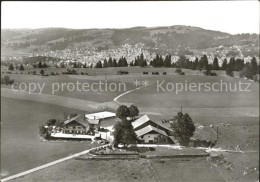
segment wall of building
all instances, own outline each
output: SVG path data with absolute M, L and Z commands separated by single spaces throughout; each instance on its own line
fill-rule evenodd
M 169 139 L 170 138 L 160 134 L 149 133 L 151 134 L 147 134 L 141 137 L 139 137 L 137 138 L 143 142 L 141 143 L 151 143 L 151 141 L 156 144 L 169 144 L 174 143 Z
M 157 139 L 159 135 L 160 134 L 146 134 L 140 137 L 138 138 L 144 143 L 154 143 L 158 141 Z
M 63 127 L 63 133 L 69 133 L 82 134 L 86 134 L 87 130 L 88 129 L 84 126 L 79 124 L 80 123 L 74 122 L 72 122 L 64 126 Z

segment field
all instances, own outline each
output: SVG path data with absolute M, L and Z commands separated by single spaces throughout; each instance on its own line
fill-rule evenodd
M 30 175 L 14 180 L 18 182 L 27 181 L 32 181 L 36 182 L 41 181 L 87 181 L 92 182 L 97 181 L 101 182 L 110 181 L 116 182 L 117 181 L 142 181 L 146 182 L 151 181 L 163 181 L 168 182 L 172 181 L 181 182 L 186 181 L 184 182 L 194 181 L 194 180 L 203 182 L 214 181 L 224 181 L 222 177 L 212 169 L 210 167 L 205 158 L 201 158 L 203 159 L 181 160 L 178 159 L 167 161 L 161 164 L 160 160 L 148 160 L 144 159 L 136 160 L 123 160 L 101 161 L 95 161 L 73 160 L 68 161 L 34 173 Z M 196 166 L 190 164 L 194 164 L 196 161 Z
M 45 104 L 36 102 L 1 97 L 1 177 L 4 177 L 24 171 L 67 156 L 95 146 L 89 143 L 71 142 L 68 143 L 64 142 L 41 142 L 39 135 L 39 126 L 45 123 L 49 118 L 63 119 L 63 112 L 75 112 L 82 113 L 83 111 L 76 110 L 49 104 Z
M 62 157 L 72 153 L 78 152 L 90 147 L 89 145 L 80 143 L 48 143 L 40 142 L 38 135 L 38 126 L 50 118 L 63 118 L 63 112 L 74 110 L 78 112 L 92 111 L 102 106 L 114 109 L 119 105 L 112 100 L 125 91 L 101 91 L 77 92 L 61 91 L 51 94 L 51 83 L 86 82 L 90 83 L 107 80 L 107 83 L 126 83 L 126 91 L 134 89 L 133 81 L 149 81 L 149 85 L 133 91 L 118 98 L 118 102 L 128 105 L 132 103 L 138 106 L 141 114 L 147 114 L 159 120 L 166 118 L 171 118 L 179 112 L 182 106 L 183 113 L 189 113 L 193 121 L 208 126 L 213 124 L 215 131 L 218 126 L 218 139 L 216 146 L 224 149 L 249 151 L 254 153 L 226 153 L 222 154 L 235 166 L 234 172 L 230 173 L 220 167 L 212 170 L 206 160 L 196 161 L 166 161 L 162 163 L 150 160 L 156 174 L 150 168 L 146 170 L 143 166 L 148 166 L 148 161 L 111 161 L 99 161 L 95 164 L 91 161 L 80 161 L 70 160 L 16 180 L 19 181 L 41 181 L 45 180 L 56 181 L 82 181 L 82 179 L 89 181 L 145 181 L 156 180 L 156 175 L 162 181 L 172 181 L 173 177 L 177 181 L 225 181 L 256 181 L 258 177 L 256 172 L 244 176 L 243 173 L 246 167 L 251 167 L 259 169 L 259 84 L 243 79 L 224 76 L 210 77 L 202 76 L 200 71 L 184 70 L 187 75 L 181 76 L 174 73 L 175 69 L 169 68 L 108 68 L 104 69 L 84 69 L 91 75 L 63 75 L 44 77 L 25 74 L 8 74 L 13 79 L 19 83 L 23 82 L 27 83 L 34 82 L 46 85 L 42 95 L 10 92 L 12 91 L 1 89 L 5 97 L 1 97 L 2 113 L 1 119 L 2 123 L 1 142 L 2 152 L 1 164 L 2 171 L 8 175 L 16 173 Z M 250 92 L 234 91 L 225 92 L 207 91 L 185 91 L 177 93 L 173 91 L 157 91 L 157 81 L 164 81 L 168 83 L 215 83 L 221 81 L 234 84 L 241 82 L 250 84 Z M 117 70 L 129 71 L 130 75 L 116 75 Z M 47 69 L 47 72 L 56 72 L 62 70 Z M 155 71 L 161 72 L 159 76 L 150 74 Z M 143 75 L 142 71 L 148 71 L 150 75 Z M 218 75 L 226 75 L 222 71 L 218 71 Z M 168 75 L 161 75 L 165 70 Z M 10 86 L 1 85 L 5 88 L 10 88 Z M 120 165 L 116 168 L 116 164 Z M 11 110 L 16 112 L 9 112 Z M 124 175 L 126 173 L 131 175 Z

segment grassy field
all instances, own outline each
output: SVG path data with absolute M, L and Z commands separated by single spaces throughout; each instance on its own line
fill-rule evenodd
M 42 142 L 38 134 L 39 132 L 39 126 L 45 123 L 49 118 L 63 119 L 63 112 L 75 112 L 82 113 L 83 111 L 76 110 L 49 104 L 7 98 L 1 97 L 1 177 L 4 177 L 21 172 L 69 155 L 69 154 L 73 154 L 95 146 L 87 142 L 83 143 L 79 142 Z
M 185 159 L 165 160 L 163 164 L 160 160 L 148 160 L 144 159 L 136 160 L 121 160 L 99 161 L 70 160 L 52 167 L 39 171 L 15 180 L 13 180 L 18 182 L 27 181 L 25 182 L 32 181 L 36 182 L 41 181 L 85 181 L 92 182 L 96 181 L 103 182 L 119 182 L 125 181 L 129 182 L 136 181 L 158 181 L 167 182 L 174 181 L 178 182 L 199 181 L 203 182 L 214 181 L 224 181 L 222 177 L 217 172 L 210 168 L 209 164 L 204 157 L 201 159 Z
M 259 84 L 242 79 L 223 76 L 211 77 L 202 76 L 200 71 L 184 70 L 185 76 L 176 75 L 173 68 L 107 68 L 105 69 L 80 69 L 80 71 L 86 71 L 93 76 L 81 75 L 63 75 L 44 77 L 25 74 L 8 74 L 13 79 L 19 83 L 23 82 L 27 83 L 34 82 L 42 84 L 46 84 L 43 91 L 44 94 L 51 94 L 51 86 L 53 82 L 66 83 L 78 81 L 82 83 L 86 82 L 91 83 L 107 79 L 107 83 L 126 83 L 128 91 L 137 87 L 132 84 L 136 79 L 140 81 L 148 80 L 150 85 L 120 97 L 117 101 L 127 104 L 133 103 L 138 106 L 141 114 L 152 115 L 158 119 L 171 118 L 179 112 L 181 105 L 184 113 L 189 113 L 193 120 L 204 125 L 218 126 L 219 136 L 216 147 L 233 150 L 237 148 L 246 151 L 259 151 Z M 1 174 L 8 175 L 22 171 L 82 150 L 90 147 L 88 144 L 76 143 L 41 143 L 38 134 L 38 126 L 50 118 L 63 118 L 63 112 L 86 108 L 91 105 L 100 104 L 111 105 L 115 97 L 123 93 L 118 91 L 114 92 L 102 92 L 98 91 L 82 92 L 71 92 L 65 91 L 55 92 L 56 96 L 62 96 L 64 103 L 57 97 L 57 101 L 53 99 L 53 104 L 58 103 L 63 106 L 67 106 L 74 109 L 47 104 L 52 101 L 42 97 L 47 103 L 39 103 L 2 97 L 1 136 L 2 140 L 1 145 L 2 150 L 1 161 Z M 89 181 L 149 181 L 156 178 L 146 161 L 137 162 L 133 161 L 99 161 L 95 164 L 90 161 L 76 161 L 72 160 L 21 178 L 17 181 L 47 181 L 46 176 L 52 181 L 82 181 L 82 179 Z M 163 163 L 156 161 L 150 161 L 160 181 L 172 181 L 173 177 L 177 181 L 207 181 L 221 181 L 225 179 L 229 181 L 253 181 L 257 180 L 256 174 L 241 176 L 246 167 L 256 167 L 259 171 L 259 157 L 255 153 L 251 154 L 224 154 L 237 167 L 233 173 L 227 173 L 225 169 L 211 169 L 209 163 L 203 161 L 167 161 Z M 250 83 L 250 92 L 243 92 L 239 91 L 229 92 L 184 91 L 177 94 L 175 92 L 161 91 L 157 92 L 156 85 L 157 80 L 173 83 L 207 83 L 215 83 L 221 81 L 234 84 L 240 81 Z M 130 75 L 115 75 L 118 70 L 129 71 Z M 152 71 L 162 72 L 166 71 L 168 75 L 151 75 Z M 56 72 L 61 70 L 47 69 L 47 72 Z M 69 98 L 83 100 L 87 102 L 78 102 Z M 143 75 L 142 71 L 149 71 L 149 75 Z M 223 71 L 218 71 L 218 75 L 224 75 Z M 239 180 L 235 180 L 235 175 L 239 176 Z M 1 85 L 5 88 L 10 88 L 10 86 Z M 235 157 L 239 158 L 237 163 Z M 114 167 L 119 163 L 119 167 Z M 132 175 L 125 175 L 127 173 Z
M 157 160 L 151 160 L 151 164 L 160 181 L 167 182 L 173 181 L 180 182 L 194 182 L 192 181 L 208 182 L 225 181 L 221 175 L 216 171 L 216 169 L 210 167 L 210 163 L 205 158 L 189 159 L 191 158 L 184 159 L 179 159 Z
M 133 160 L 129 161 L 125 160 L 99 161 L 95 161 L 73 160 L 69 160 L 54 166 L 50 167 L 15 180 L 13 181 L 22 181 L 27 182 L 32 181 L 36 182 L 45 181 L 63 181 L 70 182 L 72 181 L 105 182 L 134 181 L 142 181 L 146 182 L 151 181 L 157 181 L 153 179 L 153 174 L 146 160 Z
M 161 74 L 164 72 L 167 72 L 167 74 L 175 74 L 175 72 L 176 68 L 163 68 L 165 67 L 158 68 L 154 68 L 149 66 L 147 67 L 119 67 L 99 68 L 70 68 L 70 70 L 75 70 L 78 72 L 88 73 L 88 75 L 92 76 L 103 75 L 107 74 L 108 75 L 116 75 L 118 70 L 127 71 L 131 74 L 131 73 L 136 74 L 140 74 L 144 72 L 145 71 L 150 73 L 157 71 Z M 45 72 L 45 74 L 49 74 L 52 72 L 61 74 L 61 73 L 66 71 L 68 69 L 64 68 L 42 68 Z M 182 69 L 183 72 L 185 72 L 185 74 L 203 74 L 203 71 L 196 70 Z M 23 73 L 30 71 L 35 71 L 38 73 L 39 73 L 41 69 L 37 68 L 26 68 L 24 72 Z M 216 72 L 219 75 L 226 75 L 225 71 L 219 70 L 215 70 L 212 72 Z M 16 70 L 13 71 L 13 73 L 22 73 L 22 71 Z M 234 74 L 234 76 L 238 76 L 240 74 L 239 73 L 235 71 Z
M 226 181 L 246 182 L 254 182 L 258 180 L 259 180 L 259 152 L 251 153 L 243 153 L 245 154 L 237 153 L 228 153 L 226 152 L 222 155 L 227 159 L 225 160 L 229 162 L 233 165 L 233 170 L 228 170 L 223 166 L 219 166 L 218 165 L 217 170 Z
M 9 75 L 12 80 L 13 78 L 17 84 L 25 83 L 27 86 L 27 92 L 29 89 L 29 84 L 32 83 L 40 84 L 41 87 L 44 83 L 44 85 L 42 93 L 66 97 L 79 99 L 92 101 L 99 102 L 107 102 L 113 100 L 113 98 L 120 94 L 124 92 L 123 88 L 123 86 L 121 91 L 117 90 L 112 92 L 109 91 L 111 90 L 105 91 L 101 91 L 105 89 L 105 87 L 100 91 L 95 91 L 99 88 L 95 86 L 95 90 L 83 91 L 81 86 L 77 91 L 76 86 L 77 81 L 81 84 L 88 82 L 90 85 L 95 82 L 102 81 L 102 83 L 105 83 L 105 80 L 103 79 L 96 81 L 97 80 L 87 79 L 78 79 L 72 78 L 66 75 L 53 76 L 45 77 L 34 75 L 27 75 L 11 74 L 13 75 Z M 75 87 L 76 88 L 72 91 L 69 90 L 74 88 L 65 86 L 64 85 L 63 90 L 61 84 L 63 83 L 65 84 L 72 83 Z M 38 86 L 34 92 L 39 94 L 40 90 L 39 87 Z M 1 87 L 6 88 L 11 88 L 11 86 L 1 85 Z M 132 84 L 128 86 L 126 86 L 126 89 L 130 89 L 132 88 Z M 13 88 L 18 89 L 17 85 Z M 117 80 L 116 84 L 120 83 Z M 108 80 L 108 84 L 111 83 Z M 55 89 L 59 89 L 56 92 Z M 53 85 L 56 84 L 57 82 L 57 85 Z

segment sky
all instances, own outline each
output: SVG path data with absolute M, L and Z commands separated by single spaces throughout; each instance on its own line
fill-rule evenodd
M 144 26 L 148 27 L 161 26 L 184 25 L 200 27 L 206 29 L 221 31 L 233 34 L 240 33 L 259 33 L 259 2 L 257 1 L 200 1 L 174 1 L 128 2 L 99 2 L 95 1 L 91 2 L 31 2 L 2 2 L 1 9 L 1 28 L 37 28 L 58 27 L 78 29 L 99 28 L 128 28 L 138 26 Z

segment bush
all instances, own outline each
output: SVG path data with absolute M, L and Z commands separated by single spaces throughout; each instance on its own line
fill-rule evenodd
M 181 68 L 177 68 L 175 71 L 175 73 L 178 73 L 180 75 L 185 75 L 185 74 L 182 70 Z
M 259 79 L 258 75 L 254 75 L 253 78 L 254 81 L 257 82 L 259 81 Z
M 67 69 L 67 72 L 62 72 L 62 74 L 76 75 L 78 74 L 76 70 L 71 70 Z
M 214 72 L 211 72 L 211 70 L 207 70 L 202 73 L 206 76 L 216 76 L 218 75 Z
M 121 70 L 117 71 L 118 76 L 119 75 L 128 74 L 130 73 L 128 71 L 124 71 Z
M 53 72 L 52 71 L 50 75 L 54 76 L 56 74 Z
M 10 85 L 14 83 L 14 81 L 12 78 L 11 80 L 9 76 L 3 76 L 5 77 L 1 78 L 1 84 L 4 84 L 9 85 L 10 83 Z
M 163 71 L 163 75 L 166 75 L 168 73 L 164 72 Z
M 175 71 L 175 73 L 181 74 L 182 73 L 182 69 L 181 68 L 177 68 Z
M 47 125 L 50 126 L 55 125 L 57 121 L 55 120 L 57 119 L 50 119 L 47 121 Z

